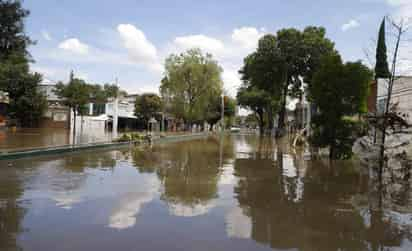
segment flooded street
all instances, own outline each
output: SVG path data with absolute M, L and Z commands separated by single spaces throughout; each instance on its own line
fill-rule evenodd
M 73 143 L 73 138 L 71 130 L 56 128 L 20 128 L 15 131 L 8 129 L 0 130 L 0 152 L 5 151 L 25 150 L 26 149 L 46 147 L 69 145 Z M 111 141 L 113 137 L 112 133 L 107 131 L 98 131 L 88 130 L 80 131 L 80 129 L 75 138 L 76 144 L 106 142 Z
M 370 194 L 368 175 L 355 163 L 347 161 L 332 163 L 321 160 L 309 160 L 305 151 L 294 151 L 269 139 L 243 135 L 233 135 L 220 139 L 216 137 L 207 139 L 159 145 L 149 149 L 128 149 L 104 151 L 94 151 L 0 162 L 0 250 L 238 250 L 333 250 L 412 250 L 412 206 L 409 189 L 405 189 L 405 195 L 394 204 L 381 210 L 372 210 L 373 198 Z

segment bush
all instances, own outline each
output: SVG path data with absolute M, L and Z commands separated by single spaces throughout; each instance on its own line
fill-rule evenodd
M 121 137 L 115 140 L 117 142 L 129 142 L 133 139 L 127 134 L 123 134 Z

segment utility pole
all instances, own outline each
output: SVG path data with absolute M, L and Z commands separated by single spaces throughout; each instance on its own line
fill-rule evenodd
M 222 106 L 221 113 L 221 128 L 222 126 L 221 130 L 223 134 L 224 130 L 224 124 L 225 126 L 224 119 L 224 93 L 222 93 L 221 98 L 221 103 L 222 101 L 221 108 Z
M 113 125 L 112 135 L 115 139 L 117 137 L 118 123 L 118 97 L 119 93 L 116 93 L 116 94 L 113 106 L 113 121 L 112 125 Z M 115 81 L 115 86 L 118 87 L 118 79 L 116 76 Z

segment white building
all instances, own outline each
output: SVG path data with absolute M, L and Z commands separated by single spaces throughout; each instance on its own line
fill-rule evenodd
M 137 95 L 125 95 L 127 96 L 122 96 L 117 99 L 112 98 L 106 104 L 96 104 L 90 103 L 88 106 L 88 114 L 81 116 L 77 116 L 76 123 L 77 127 L 83 129 L 104 130 L 109 128 L 132 127 L 138 119 L 134 114 L 135 99 Z M 54 127 L 73 128 L 74 120 L 73 111 L 70 111 L 67 107 L 62 104 L 62 100 L 55 94 L 55 84 L 53 83 L 44 82 L 39 85 L 39 90 L 46 96 L 48 103 L 48 108 L 45 114 L 45 119 L 43 125 L 45 127 Z

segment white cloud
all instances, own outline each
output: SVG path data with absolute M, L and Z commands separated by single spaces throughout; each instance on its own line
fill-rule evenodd
M 79 54 L 83 55 L 88 54 L 89 50 L 89 46 L 88 45 L 81 42 L 76 38 L 72 38 L 65 40 L 58 45 L 59 48 L 63 50 L 77 54 Z
M 131 59 L 136 63 L 144 65 L 153 71 L 157 72 L 162 69 L 162 68 L 158 60 L 157 50 L 155 46 L 147 39 L 144 33 L 133 25 L 129 24 L 119 24 L 117 29 L 123 42 L 123 46 L 126 48 Z
M 226 231 L 227 235 L 232 238 L 238 238 L 247 239 L 251 237 L 252 231 L 252 223 L 251 218 L 245 215 L 240 207 L 234 207 L 225 215 Z
M 350 20 L 346 23 L 342 25 L 341 29 L 343 30 L 341 31 L 346 31 L 351 29 L 356 28 L 360 26 L 359 22 L 356 20 L 352 19 Z
M 207 214 L 208 212 L 216 206 L 214 201 L 207 201 L 209 202 L 195 204 L 193 205 L 189 205 L 181 203 L 176 203 L 172 202 L 168 204 L 169 213 L 172 215 L 182 217 L 193 217 Z
M 232 34 L 231 37 L 234 42 L 239 44 L 243 47 L 249 49 L 253 49 L 257 47 L 258 41 L 264 34 L 264 32 L 262 32 L 258 31 L 255 27 L 243 27 L 235 29 L 234 29 Z
M 225 85 L 225 91 L 227 91 L 229 95 L 234 97 L 235 96 L 237 91 L 237 87 L 239 87 L 241 83 L 240 77 L 236 70 L 233 70 L 227 67 L 224 67 L 223 65 L 224 71 L 222 74 L 222 79 Z
M 216 54 L 214 53 L 219 53 L 223 51 L 224 47 L 224 46 L 223 42 L 217 39 L 200 34 L 201 35 L 193 35 L 176 37 L 174 41 L 174 43 L 178 48 L 183 49 L 199 48 L 206 52 Z
M 53 40 L 53 39 L 49 33 L 45 30 L 42 30 L 41 33 L 42 37 L 46 40 L 49 41 Z

